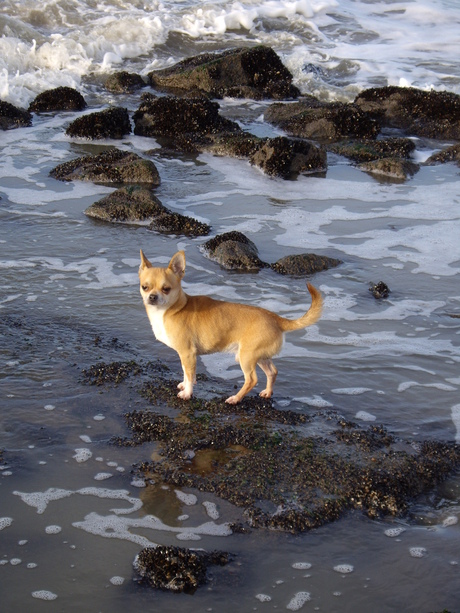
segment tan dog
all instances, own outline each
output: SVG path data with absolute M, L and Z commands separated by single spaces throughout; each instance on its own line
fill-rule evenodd
M 157 339 L 178 352 L 184 373 L 184 380 L 177 386 L 181 390 L 177 396 L 185 400 L 190 399 L 196 379 L 196 359 L 198 355 L 229 351 L 235 353 L 244 375 L 244 384 L 237 394 L 229 397 L 226 402 L 232 404 L 238 403 L 257 384 L 256 365 L 260 366 L 267 378 L 267 386 L 259 395 L 268 398 L 272 396 L 277 370 L 271 358 L 281 350 L 285 332 L 304 328 L 315 323 L 321 317 L 322 299 L 320 292 L 311 285 L 306 284 L 312 297 L 312 303 L 308 311 L 297 320 L 290 320 L 259 307 L 215 300 L 206 296 L 189 296 L 182 291 L 181 282 L 185 272 L 185 254 L 181 250 L 173 256 L 167 268 L 153 267 L 141 250 L 141 264 L 139 269 L 140 291 L 154 334 Z

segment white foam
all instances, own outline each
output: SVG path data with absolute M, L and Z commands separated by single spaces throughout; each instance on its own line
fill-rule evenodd
M 295 594 L 290 601 L 286 607 L 286 609 L 293 611 L 297 611 L 301 609 L 305 603 L 311 600 L 311 596 L 309 592 L 302 591 Z
M 111 584 L 116 586 L 121 585 L 123 584 L 125 580 L 123 577 L 119 576 L 112 576 L 114 577 L 110 578 L 110 582 Z
M 216 505 L 215 503 L 207 501 L 203 501 L 203 506 L 205 507 L 207 515 L 212 519 L 215 520 L 219 519 L 220 515 Z
M 62 527 L 57 525 L 49 525 L 51 526 L 47 526 L 45 529 L 46 534 L 57 534 L 61 532 L 62 531 Z
M 9 517 L 1 517 L 0 520 L 0 530 L 2 530 L 9 526 L 13 523 L 13 519 Z
M 344 574 L 348 574 L 353 572 L 354 571 L 354 567 L 352 565 L 348 564 L 340 564 L 333 567 L 333 570 L 339 573 Z
M 318 395 L 315 395 L 311 397 L 298 397 L 294 398 L 294 400 L 313 407 L 322 408 L 332 407 L 334 405 L 322 397 Z
M 259 593 L 260 594 L 256 594 L 255 598 L 261 602 L 269 602 L 272 600 L 271 596 L 265 594 Z
M 22 564 L 22 560 L 19 558 L 13 558 L 10 560 L 10 564 L 13 566 L 16 566 Z
M 311 568 L 312 566 L 312 564 L 311 563 L 303 562 L 297 562 L 292 564 L 292 568 L 299 570 L 307 570 Z
M 357 387 L 351 387 L 349 388 L 340 388 L 332 389 L 331 392 L 336 394 L 345 395 L 359 395 L 363 394 L 367 392 L 371 392 L 372 390 L 371 388 Z
M 442 391 L 456 391 L 458 388 L 442 383 L 421 383 L 414 381 L 408 381 L 401 383 L 398 387 L 398 392 L 403 392 L 413 387 L 420 386 L 418 387 L 433 388 L 438 389 Z
M 197 534 L 192 531 L 188 531 L 186 532 L 182 532 L 177 534 L 176 537 L 178 540 L 185 541 L 194 541 L 201 540 L 201 536 Z
M 442 523 L 443 527 L 447 527 L 451 526 L 456 525 L 459 523 L 459 519 L 457 516 L 453 515 L 452 515 L 445 518 Z
M 384 534 L 389 537 L 392 538 L 400 536 L 405 530 L 405 528 L 401 527 L 396 527 L 392 528 L 389 528 L 384 531 Z
M 88 461 L 92 456 L 93 455 L 91 451 L 87 448 L 78 448 L 76 449 L 75 450 L 75 454 L 73 457 L 78 463 L 82 463 Z
M 355 417 L 358 419 L 362 421 L 368 422 L 372 422 L 376 420 L 376 416 L 368 412 L 361 410 L 356 413 Z
M 177 498 L 187 506 L 192 506 L 196 504 L 197 502 L 197 497 L 193 494 L 187 494 L 179 490 L 174 490 L 177 497 Z
M 113 475 L 112 473 L 104 472 L 99 472 L 101 473 L 97 473 L 94 477 L 94 480 L 100 481 L 109 479 L 114 476 Z
M 411 547 L 409 550 L 410 556 L 416 558 L 421 558 L 425 556 L 427 552 L 426 548 L 422 547 Z
M 58 596 L 54 593 L 50 591 L 46 590 L 38 590 L 33 592 L 32 593 L 32 597 L 38 599 L 47 601 L 51 601 L 55 600 Z
M 456 429 L 456 442 L 460 443 L 460 404 L 455 404 L 457 405 L 452 406 L 451 411 L 452 420 Z

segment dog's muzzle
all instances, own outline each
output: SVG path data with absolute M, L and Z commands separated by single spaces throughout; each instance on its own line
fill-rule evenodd
M 159 295 L 157 294 L 150 294 L 148 298 L 148 303 L 152 305 L 157 305 L 159 301 Z

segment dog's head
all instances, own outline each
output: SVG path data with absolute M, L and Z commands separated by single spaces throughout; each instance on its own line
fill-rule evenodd
M 145 306 L 166 309 L 175 303 L 181 293 L 181 281 L 185 272 L 185 255 L 183 251 L 177 252 L 172 258 L 167 268 L 154 267 L 145 256 L 140 250 L 141 264 L 139 269 L 140 287 L 140 291 Z

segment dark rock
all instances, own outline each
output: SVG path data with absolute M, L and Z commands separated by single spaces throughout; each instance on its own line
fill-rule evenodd
M 369 288 L 369 290 L 373 295 L 376 299 L 380 299 L 387 298 L 389 295 L 390 291 L 388 287 L 384 282 L 380 281 L 376 284 L 371 284 Z
M 230 270 L 258 270 L 269 265 L 259 260 L 257 246 L 243 234 L 236 231 L 232 231 L 217 236 L 206 242 L 203 246 L 204 251 L 209 258 L 217 262 L 223 267 Z
M 398 128 L 415 135 L 431 138 L 460 140 L 460 95 L 448 92 L 423 91 L 413 88 L 391 86 L 364 90 L 353 102 L 366 113 L 375 118 L 383 126 Z
M 226 155 L 238 158 L 249 158 L 262 146 L 266 139 L 260 138 L 246 132 L 229 133 L 213 135 L 209 138 L 208 142 L 200 144 L 199 150 L 222 156 Z
M 364 171 L 398 181 L 404 181 L 408 178 L 416 174 L 419 170 L 419 165 L 412 162 L 411 161 L 398 158 L 389 157 L 371 161 L 360 164 L 359 168 Z
M 250 155 L 250 163 L 262 169 L 268 176 L 274 176 L 284 178 L 289 178 L 301 174 L 316 172 L 325 172 L 327 165 L 327 159 L 326 152 L 312 144 L 305 141 L 295 140 L 284 137 L 267 138 L 259 148 Z
M 150 190 L 139 186 L 123 187 L 108 195 L 93 204 L 84 211 L 86 215 L 103 221 L 112 222 L 138 223 L 149 222 L 149 229 L 170 234 L 181 234 L 189 236 L 203 236 L 210 232 L 209 226 L 192 218 L 170 211 L 154 196 Z
M 460 144 L 455 144 L 439 152 L 435 153 L 428 158 L 425 163 L 427 165 L 432 165 L 444 163 L 453 162 L 460 166 Z
M 147 547 L 141 550 L 134 562 L 134 568 L 141 577 L 143 582 L 154 588 L 176 592 L 194 593 L 200 585 L 206 584 L 207 579 L 207 568 L 212 565 L 225 565 L 231 560 L 228 553 L 218 551 L 209 553 L 201 550 L 192 550 L 171 546 L 158 546 L 156 547 Z
M 192 150 L 197 150 L 197 144 L 208 135 L 226 132 L 237 132 L 242 131 L 237 123 L 220 116 L 218 104 L 207 99 L 199 98 L 185 99 L 169 96 L 145 99 L 133 117 L 135 125 L 134 131 L 135 135 L 154 137 L 165 137 L 171 140 L 177 148 L 187 151 Z
M 276 272 L 285 275 L 293 275 L 300 276 L 309 275 L 338 266 L 343 263 L 340 260 L 314 254 L 301 254 L 297 255 L 292 255 L 283 257 L 275 263 L 270 266 Z
M 131 126 L 127 109 L 118 107 L 113 107 L 103 111 L 97 112 L 82 116 L 73 121 L 67 128 L 66 133 L 68 136 L 86 138 L 94 140 L 107 138 L 120 139 L 126 135 L 131 133 Z
M 108 77 L 105 83 L 105 88 L 109 91 L 116 93 L 131 93 L 140 89 L 141 89 L 147 85 L 141 76 L 135 73 L 129 73 L 124 71 L 114 73 Z
M 39 93 L 29 106 L 29 111 L 39 113 L 43 112 L 64 111 L 81 111 L 87 107 L 87 103 L 81 94 L 73 88 L 64 86 Z
M 32 115 L 27 110 L 19 108 L 7 102 L 0 100 L 0 129 L 5 130 L 21 127 L 29 127 L 32 123 Z
M 65 181 L 83 180 L 106 184 L 121 184 L 125 183 L 146 184 L 157 187 L 160 183 L 160 178 L 156 166 L 152 161 L 144 159 L 134 153 L 112 149 L 108 149 L 100 154 L 92 156 L 87 156 L 69 161 L 59 165 L 50 172 L 50 176 L 58 180 Z
M 336 141 L 346 138 L 352 138 L 375 139 L 380 130 L 378 122 L 370 117 L 355 104 L 333 103 L 324 103 L 310 96 L 302 99 L 294 104 L 287 104 L 277 103 L 270 106 L 265 112 L 264 116 L 267 121 L 276 125 L 292 136 L 316 140 L 323 142 Z
M 415 144 L 411 139 L 405 138 L 389 138 L 382 140 L 355 140 L 345 141 L 328 145 L 327 149 L 332 152 L 350 159 L 358 163 L 368 162 L 382 158 L 395 157 L 406 159 L 410 157 L 415 148 Z
M 292 83 L 292 76 L 288 69 L 283 65 L 279 57 L 270 47 L 258 46 L 250 49 L 233 49 L 219 54 L 207 53 L 184 60 L 169 68 L 149 73 L 150 82 L 153 87 L 168 90 L 202 91 L 207 93 L 212 97 L 220 98 L 227 96 L 240 98 L 244 97 L 256 99 L 285 99 L 296 98 L 300 92 Z

